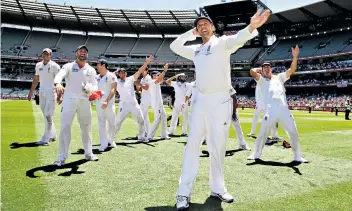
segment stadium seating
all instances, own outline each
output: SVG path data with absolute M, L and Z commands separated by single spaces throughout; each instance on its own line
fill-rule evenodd
M 137 38 L 119 37 L 114 37 L 114 38 L 109 48 L 107 49 L 106 54 L 112 54 L 127 55 L 130 53 L 135 44 L 137 40 Z
M 56 57 L 62 58 L 65 59 L 74 59 L 75 57 L 75 51 L 78 46 L 86 43 L 87 38 L 86 36 L 70 34 L 62 34 L 62 36 L 57 46 L 57 52 L 53 55 Z
M 259 48 L 247 48 L 249 49 L 243 48 L 245 49 L 240 49 L 233 54 L 231 56 L 231 60 L 234 61 L 251 61 L 259 52 Z
M 1 39 L 1 49 L 2 55 L 16 55 L 18 51 L 18 50 L 14 49 L 17 47 L 15 46 L 21 46 L 25 38 L 29 31 L 25 30 L 16 29 L 12 28 L 2 28 Z
M 95 60 L 99 59 L 102 54 L 104 54 L 108 47 L 112 39 L 112 37 L 94 36 L 89 36 L 86 45 L 88 47 L 89 51 L 89 59 L 92 60 L 92 59 Z
M 26 56 L 33 57 L 37 57 L 41 55 L 43 48 L 54 48 L 56 44 L 60 37 L 60 34 L 47 32 L 32 31 L 29 36 L 24 45 L 25 47 L 26 45 L 27 49 L 22 51 L 21 54 Z

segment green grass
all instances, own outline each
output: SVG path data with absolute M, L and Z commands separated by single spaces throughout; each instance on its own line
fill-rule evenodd
M 116 141 L 118 148 L 98 155 L 99 162 L 82 162 L 83 155 L 79 149 L 83 148 L 81 141 L 78 122 L 74 120 L 72 130 L 71 153 L 67 162 L 74 162 L 69 167 L 55 170 L 48 166 L 56 160 L 58 153 L 58 142 L 52 142 L 50 146 L 30 147 L 23 144 L 39 140 L 43 132 L 44 121 L 38 105 L 24 101 L 3 101 L 1 105 L 1 160 L 1 194 L 2 210 L 16 211 L 29 210 L 76 210 L 109 210 L 130 211 L 175 210 L 175 195 L 181 170 L 183 151 L 186 138 L 175 138 L 165 141 L 153 142 L 146 144 L 135 144 L 133 140 L 123 140 L 137 134 L 136 125 L 130 117 L 126 120 Z M 291 161 L 293 156 L 291 150 L 282 148 L 278 145 L 265 147 L 262 158 L 266 161 L 273 161 L 262 164 L 254 163 L 245 159 L 251 152 L 241 151 L 225 158 L 225 177 L 227 190 L 237 198 L 233 204 L 225 204 L 208 197 L 210 192 L 208 183 L 209 167 L 208 158 L 200 157 L 200 169 L 194 188 L 190 210 L 208 211 L 227 210 L 351 210 L 352 204 L 352 122 L 344 121 L 342 114 L 337 117 L 330 113 L 293 111 L 299 131 L 302 150 L 305 158 L 312 162 L 294 167 L 284 164 Z M 250 130 L 253 111 L 249 109 L 240 110 L 241 125 L 246 135 Z M 94 149 L 98 149 L 99 140 L 96 114 L 93 108 L 93 135 Z M 228 150 L 236 149 L 237 141 L 233 129 L 231 128 Z M 59 131 L 61 107 L 57 106 L 55 124 Z M 246 138 L 252 148 L 254 139 Z M 281 128 L 279 134 L 287 139 Z M 16 148 L 9 146 L 18 141 Z M 176 134 L 180 133 L 180 127 L 178 127 Z M 168 116 L 172 112 L 167 108 Z M 153 114 L 149 113 L 152 121 Z M 202 150 L 207 148 L 203 145 Z

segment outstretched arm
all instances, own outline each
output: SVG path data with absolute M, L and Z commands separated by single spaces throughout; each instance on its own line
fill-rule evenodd
M 134 81 L 138 80 L 138 79 L 141 74 L 151 62 L 153 60 L 153 56 L 148 56 L 150 57 L 147 57 L 145 62 L 134 75 Z
M 168 70 L 168 65 L 170 64 L 166 63 L 164 66 L 164 70 L 163 71 L 155 82 L 155 84 L 158 84 L 162 82 L 164 78 L 166 73 Z
M 267 10 L 262 14 L 261 15 L 262 9 L 258 9 L 256 13 L 251 19 L 250 24 L 244 29 L 240 31 L 235 35 L 229 36 L 223 36 L 226 41 L 226 48 L 231 50 L 231 52 L 233 52 L 244 45 L 248 40 L 252 39 L 256 36 L 258 35 L 258 31 L 256 29 L 262 26 L 268 19 L 270 15 L 270 11 L 268 10 Z
M 300 50 L 297 44 L 295 48 L 291 48 L 293 58 L 292 61 L 290 68 L 286 71 L 286 77 L 288 78 L 296 72 L 297 68 L 298 57 Z
M 176 75 L 166 80 L 166 84 L 171 85 L 171 82 L 179 76 L 179 74 Z
M 250 75 L 257 81 L 258 81 L 260 77 L 260 73 L 262 69 L 260 68 L 252 68 L 250 71 Z

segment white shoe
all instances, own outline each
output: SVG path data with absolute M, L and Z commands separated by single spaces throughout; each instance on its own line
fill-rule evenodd
M 222 201 L 228 203 L 232 203 L 234 200 L 233 196 L 226 192 L 222 194 L 218 194 L 213 192 L 211 192 L 211 196 L 216 197 L 217 197 Z
M 177 206 L 177 211 L 185 210 L 189 207 L 190 197 L 188 197 L 179 195 L 175 198 L 177 199 L 176 208 Z
M 259 159 L 259 157 L 255 157 L 254 153 L 252 154 L 246 158 L 248 159 L 246 160 L 254 160 Z
M 240 144 L 238 148 L 238 149 L 242 150 L 246 150 L 250 151 L 252 149 L 246 144 L 241 144 L 243 145 Z
M 38 142 L 35 143 L 38 145 L 47 145 L 50 143 L 47 141 L 42 140 Z
M 65 164 L 65 160 L 58 160 L 60 159 L 57 160 L 52 164 L 56 166 L 61 166 Z
M 143 138 L 145 139 L 141 142 L 146 143 L 151 142 L 149 141 L 153 139 L 150 138 Z
M 110 144 L 109 142 L 110 145 L 108 145 L 112 148 L 116 148 L 117 146 L 115 142 L 113 140 Z
M 89 155 L 85 155 L 85 159 L 88 161 L 98 161 L 99 160 L 98 157 L 97 157 L 93 154 Z
M 302 159 L 295 159 L 294 162 L 304 163 L 308 163 L 310 162 L 302 157 L 300 158 Z
M 162 140 L 168 140 L 172 139 L 168 136 L 164 136 L 166 137 L 161 137 Z

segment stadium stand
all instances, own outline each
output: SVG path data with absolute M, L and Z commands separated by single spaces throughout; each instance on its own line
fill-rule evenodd
M 17 55 L 19 49 L 23 42 L 29 31 L 19 29 L 11 28 L 2 28 L 1 39 L 1 51 L 2 55 L 13 55 L 13 56 Z

